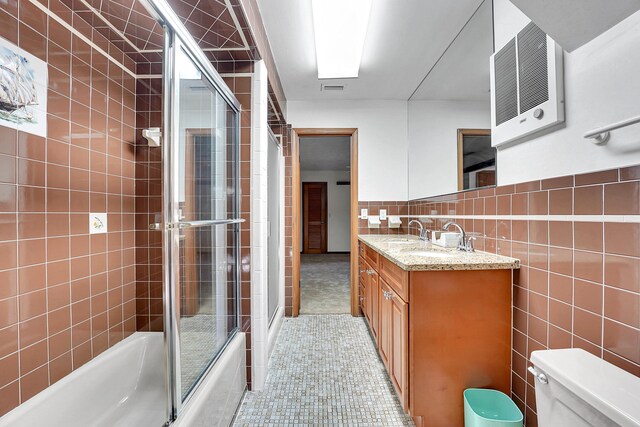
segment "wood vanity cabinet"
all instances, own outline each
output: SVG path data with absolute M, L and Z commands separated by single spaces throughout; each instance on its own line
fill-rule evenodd
M 379 327 L 379 309 L 378 305 L 379 297 L 379 280 L 378 273 L 361 256 L 360 261 L 360 302 L 361 309 L 371 328 L 375 340 L 378 341 Z
M 408 325 L 408 304 L 381 278 L 379 299 L 380 315 L 378 348 L 380 356 L 388 370 L 389 375 L 406 413 L 408 409 Z
M 368 302 L 363 304 L 363 312 L 378 347 L 379 353 L 405 411 L 410 414 L 417 426 L 440 427 L 463 426 L 463 391 L 467 388 L 491 388 L 510 394 L 511 332 L 511 269 L 406 271 L 380 254 L 373 255 L 374 250 L 362 242 L 360 250 L 361 291 Z M 375 270 L 375 274 L 361 273 L 364 269 Z

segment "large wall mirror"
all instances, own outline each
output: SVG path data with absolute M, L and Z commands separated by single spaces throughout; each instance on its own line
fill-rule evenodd
M 489 59 L 494 49 L 492 0 L 478 0 L 467 22 L 440 58 L 427 73 L 425 78 L 409 100 L 409 199 L 415 199 L 452 193 L 457 191 L 496 185 L 496 150 L 491 145 L 491 119 Z

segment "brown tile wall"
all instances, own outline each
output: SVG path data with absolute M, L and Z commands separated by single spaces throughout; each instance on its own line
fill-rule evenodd
M 380 209 L 387 209 L 387 216 L 392 215 L 399 215 L 404 216 L 408 215 L 408 206 L 407 202 L 393 201 L 358 201 L 358 216 L 360 213 L 361 209 L 368 209 L 368 215 L 379 215 Z M 396 229 L 392 228 L 388 228 L 388 221 L 381 221 L 380 229 L 372 229 L 368 228 L 368 219 L 359 219 L 358 232 L 360 234 L 407 234 L 408 230 L 407 226 L 408 222 L 408 218 L 401 218 L 402 223 L 400 227 Z
M 162 126 L 162 78 L 141 78 L 136 81 L 136 136 L 135 145 L 136 167 L 135 171 L 136 185 L 136 216 L 135 221 L 136 249 L 136 322 L 138 331 L 163 331 L 163 284 L 162 261 L 162 232 L 149 230 L 149 224 L 162 221 L 162 147 L 148 147 L 148 142 L 142 136 L 142 129 Z
M 475 232 L 485 237 L 478 239 L 476 247 L 481 250 L 519 258 L 523 267 L 515 273 L 514 284 L 512 371 L 512 394 L 515 401 L 526 415 L 526 425 L 536 425 L 534 383 L 532 376 L 526 371 L 531 351 L 549 348 L 582 348 L 636 375 L 640 375 L 640 222 L 621 222 L 624 215 L 640 215 L 640 166 L 523 183 L 408 202 L 410 215 L 454 215 L 467 232 Z M 582 220 L 579 215 L 603 215 L 606 219 Z M 432 218 L 437 229 L 445 222 L 445 218 Z M 480 219 L 477 215 L 499 215 L 498 219 Z M 578 215 L 570 218 L 547 217 L 548 215 Z M 513 215 L 526 215 L 525 219 L 514 219 Z
M 135 79 L 113 62 L 26 0 L 4 2 L 0 14 L 0 35 L 48 63 L 48 138 L 42 138 L 0 126 L 0 416 L 74 370 L 136 330 L 135 274 L 135 149 Z M 120 62 L 132 69 L 133 63 L 91 27 L 82 26 L 82 33 Z M 109 233 L 89 235 L 89 212 L 107 212 Z M 70 24 L 79 18 L 57 0 L 50 0 L 50 8 Z
M 245 76 L 225 77 L 223 73 L 224 80 L 236 96 L 241 105 L 242 110 L 240 114 L 240 158 L 241 218 L 246 219 L 241 228 L 241 270 L 240 299 L 241 303 L 240 324 L 240 330 L 246 333 L 246 359 L 247 363 L 246 370 L 249 390 L 251 387 L 251 255 L 251 234 L 250 230 L 251 218 L 250 212 L 251 188 L 251 101 L 252 76 Z
M 285 159 L 285 316 L 290 317 L 293 311 L 293 289 L 292 282 L 293 272 L 292 263 L 293 257 L 292 234 L 292 226 L 293 222 L 292 211 L 292 168 L 291 145 L 291 125 L 280 125 L 272 124 L 271 128 L 275 135 L 282 135 L 283 154 Z

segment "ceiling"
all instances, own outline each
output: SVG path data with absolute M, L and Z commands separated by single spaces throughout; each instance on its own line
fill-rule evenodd
M 443 0 L 377 0 L 373 2 L 369 26 L 360 69 L 360 74 L 357 79 L 331 80 L 331 84 L 345 83 L 345 91 L 320 92 L 321 82 L 317 77 L 311 6 L 311 0 L 257 0 L 287 99 L 295 100 L 350 99 L 390 99 L 407 100 L 481 4 L 484 0 L 458 0 L 454 2 Z
M 425 79 L 412 96 L 411 100 L 490 101 L 490 83 L 489 58 L 493 51 L 493 28 L 492 5 L 491 1 L 486 0 L 478 9 L 458 36 L 452 43 L 437 63 L 428 73 Z
M 326 136 L 322 137 L 300 137 L 300 166 L 301 170 L 313 171 L 324 170 L 347 170 L 350 164 L 350 137 L 346 136 Z

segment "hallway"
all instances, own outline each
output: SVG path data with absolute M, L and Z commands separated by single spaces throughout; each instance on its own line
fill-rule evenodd
M 326 254 L 302 254 L 300 266 L 300 314 L 350 314 L 350 255 L 341 253 L 328 253 Z
M 348 315 L 319 315 L 285 319 L 269 365 L 269 374 L 263 392 L 247 392 L 236 419 L 234 426 L 306 426 L 310 425 L 353 426 L 413 426 L 411 418 L 404 414 L 370 336 L 363 318 L 354 318 Z

